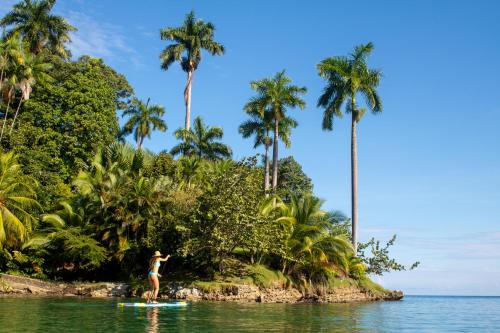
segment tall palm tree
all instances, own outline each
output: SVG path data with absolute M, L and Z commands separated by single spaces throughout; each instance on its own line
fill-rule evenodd
M 209 22 L 206 23 L 196 18 L 193 10 L 186 17 L 183 26 L 165 28 L 160 31 L 161 39 L 174 42 L 164 49 L 160 55 L 162 63 L 162 69 L 167 70 L 173 62 L 178 61 L 183 69 L 187 74 L 187 81 L 184 92 L 184 98 L 186 107 L 185 126 L 186 131 L 190 129 L 191 99 L 191 92 L 194 73 L 198 67 L 201 60 L 201 53 L 203 49 L 207 51 L 212 55 L 222 55 L 225 51 L 224 46 L 214 40 L 215 26 Z
M 181 143 L 173 147 L 170 152 L 174 156 L 181 154 L 185 156 L 196 156 L 199 158 L 203 158 L 213 160 L 224 158 L 228 158 L 232 155 L 232 151 L 230 147 L 216 140 L 222 139 L 223 135 L 223 129 L 220 127 L 205 126 L 205 125 L 201 117 L 195 117 L 193 129 L 178 129 L 174 134 L 177 139 L 181 140 Z
M 13 129 L 22 103 L 29 100 L 33 85 L 37 82 L 49 81 L 52 78 L 47 73 L 52 67 L 52 65 L 44 61 L 42 57 L 34 55 L 28 54 L 24 54 L 24 63 L 20 66 L 19 81 L 17 88 L 20 90 L 21 94 L 15 114 L 10 128 L 9 135 L 11 134 Z
M 17 161 L 17 157 L 11 152 L 0 154 L 0 249 L 4 246 L 19 246 L 26 240 L 36 219 L 30 210 L 35 209 L 42 209 L 37 201 L 34 189 L 36 182 L 31 178 L 23 175 L 21 171 L 21 166 Z
M 157 130 L 164 132 L 168 129 L 165 121 L 160 118 L 164 115 L 165 111 L 164 107 L 157 105 L 149 105 L 150 99 L 145 103 L 139 100 L 134 101 L 129 109 L 125 110 L 122 116 L 130 116 L 122 131 L 122 135 L 127 135 L 133 132 L 138 148 L 141 149 L 145 138 L 150 138 L 152 131 Z
M 325 59 L 317 66 L 319 75 L 327 80 L 327 84 L 323 92 L 318 101 L 318 106 L 325 108 L 322 125 L 324 130 L 332 130 L 333 120 L 334 117 L 342 117 L 341 105 L 346 104 L 345 112 L 351 114 L 351 174 L 352 196 L 352 241 L 356 254 L 357 248 L 358 210 L 357 167 L 357 151 L 356 126 L 367 110 L 359 106 L 356 100 L 357 95 L 363 96 L 370 111 L 375 114 L 382 111 L 382 104 L 376 89 L 380 83 L 381 74 L 380 70 L 370 69 L 367 64 L 367 59 L 374 47 L 371 42 L 367 44 L 356 46 L 353 52 L 348 57 L 340 56 L 336 56 Z
M 0 21 L 0 27 L 10 27 L 8 35 L 19 33 L 22 38 L 28 45 L 30 52 L 36 55 L 46 49 L 65 58 L 70 57 L 70 52 L 65 48 L 65 44 L 71 41 L 69 33 L 78 30 L 67 22 L 63 17 L 52 14 L 52 10 L 55 4 L 56 0 L 24 0 L 14 5 L 11 11 L 4 16 Z
M 248 138 L 253 135 L 255 135 L 254 148 L 256 148 L 263 145 L 265 150 L 264 157 L 264 166 L 265 170 L 264 185 L 264 189 L 267 195 L 270 187 L 269 160 L 268 154 L 269 149 L 272 145 L 272 140 L 270 133 L 273 129 L 273 121 L 272 112 L 264 110 L 262 111 L 252 109 L 254 110 L 246 110 L 250 117 L 251 118 L 240 124 L 239 131 L 243 138 Z M 280 125 L 279 134 L 280 138 L 287 148 L 291 145 L 290 137 L 291 133 L 291 128 L 296 128 L 298 124 L 293 118 L 286 117 L 278 124 Z
M 286 119 L 286 114 L 287 108 L 293 108 L 298 107 L 304 110 L 306 103 L 299 95 L 304 95 L 308 90 L 304 87 L 299 87 L 291 84 L 292 80 L 285 75 L 285 70 L 279 72 L 273 77 L 251 82 L 251 87 L 257 92 L 257 96 L 252 97 L 245 107 L 246 110 L 264 110 L 268 109 L 271 112 L 274 125 L 273 148 L 273 175 L 272 184 L 273 190 L 276 190 L 278 177 L 278 142 L 280 126 L 280 122 Z

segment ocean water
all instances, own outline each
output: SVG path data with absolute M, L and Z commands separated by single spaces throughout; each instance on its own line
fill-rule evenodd
M 121 308 L 116 305 L 124 299 L 109 299 L 103 300 L 70 298 L 58 299 L 36 298 L 0 298 L 0 332 L 361 332 L 486 332 L 491 333 L 500 332 L 500 297 L 452 297 L 430 296 L 406 296 L 403 301 L 354 304 L 246 304 L 203 302 L 191 303 L 188 307 L 178 308 Z

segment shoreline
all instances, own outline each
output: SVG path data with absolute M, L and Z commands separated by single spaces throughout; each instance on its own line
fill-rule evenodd
M 303 293 L 295 288 L 269 287 L 265 288 L 248 284 L 230 284 L 220 285 L 216 288 L 207 288 L 179 283 L 170 282 L 160 289 L 160 299 L 170 299 L 196 301 L 214 301 L 248 303 L 352 303 L 382 301 L 392 301 L 401 300 L 404 296 L 403 291 L 394 291 L 376 292 L 353 286 L 344 286 L 322 291 L 321 293 Z M 100 298 L 144 298 L 145 294 L 139 289 L 133 290 L 129 283 L 111 282 L 98 282 L 94 283 L 86 282 L 51 282 L 25 277 L 0 273 L 0 297 L 10 296 L 17 297 L 77 297 Z

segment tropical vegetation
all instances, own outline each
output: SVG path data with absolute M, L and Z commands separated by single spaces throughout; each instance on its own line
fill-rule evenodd
M 0 21 L 9 30 L 0 40 L 0 117 L 2 124 L 0 139 L 0 271 L 54 279 L 134 279 L 145 277 L 149 257 L 154 249 L 173 254 L 171 275 L 187 275 L 206 280 L 272 270 L 291 283 L 306 290 L 319 285 L 329 285 L 332 279 L 366 279 L 366 275 L 406 268 L 389 257 L 387 250 L 394 240 L 382 248 L 375 239 L 357 248 L 356 223 L 338 212 L 325 211 L 321 200 L 314 194 L 312 181 L 292 155 L 279 159 L 279 140 L 287 147 L 291 145 L 291 133 L 299 124 L 287 114 L 292 108 L 304 109 L 306 88 L 294 85 L 284 70 L 269 78 L 250 82 L 256 93 L 243 107 L 242 117 L 250 117 L 238 127 L 243 138 L 254 137 L 253 146 L 265 148 L 263 162 L 256 155 L 233 160 L 231 147 L 223 141 L 223 127 L 207 125 L 199 115 L 190 128 L 190 103 L 193 74 L 200 62 L 202 49 L 216 56 L 224 53 L 224 46 L 214 41 L 214 25 L 196 19 L 193 12 L 188 15 L 182 27 L 162 29 L 162 39 L 173 41 L 161 54 L 164 70 L 177 60 L 188 74 L 186 89 L 186 124 L 174 132 L 177 142 L 170 151 L 152 152 L 144 146 L 155 131 L 166 131 L 165 108 L 140 100 L 125 77 L 99 59 L 88 56 L 70 59 L 67 49 L 70 33 L 75 30 L 64 18 L 51 14 L 56 0 L 23 0 Z M 369 44 L 356 48 L 351 58 L 332 57 L 317 67 L 328 83 L 318 105 L 325 107 L 324 128 L 331 129 L 333 115 L 341 115 L 340 106 L 346 101 L 347 111 L 353 114 L 353 144 L 355 148 L 355 126 L 365 111 L 356 102 L 357 93 L 366 96 L 371 111 L 380 112 L 381 106 L 376 90 L 381 74 L 367 67 L 366 58 L 374 46 Z M 117 116 L 127 117 L 122 127 Z

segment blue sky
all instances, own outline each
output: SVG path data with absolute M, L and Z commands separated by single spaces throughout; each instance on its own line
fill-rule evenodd
M 89 54 L 103 59 L 126 77 L 134 87 L 138 97 L 164 105 L 169 129 L 166 133 L 156 133 L 145 145 L 154 152 L 171 148 L 175 142 L 171 133 L 183 124 L 184 110 L 182 94 L 186 76 L 175 64 L 167 73 L 161 70 L 158 55 L 166 43 L 159 39 L 159 28 L 180 25 L 188 11 L 194 9 L 198 17 L 216 24 L 216 38 L 226 46 L 226 55 L 219 57 L 205 56 L 194 78 L 192 110 L 194 116 L 201 115 L 208 124 L 224 126 L 225 141 L 231 145 L 237 158 L 255 153 L 251 141 L 240 138 L 236 128 L 246 118 L 241 108 L 251 95 L 250 80 L 265 78 L 285 68 L 295 83 L 308 88 L 307 109 L 289 111 L 301 124 L 292 134 L 292 148 L 281 151 L 282 156 L 293 155 L 313 180 L 316 194 L 325 200 L 325 208 L 350 212 L 349 119 L 337 121 L 333 132 L 322 132 L 321 127 L 322 111 L 315 106 L 324 84 L 315 71 L 316 64 L 327 56 L 348 54 L 355 45 L 372 41 L 376 47 L 369 61 L 371 66 L 381 69 L 384 75 L 379 91 L 384 104 L 384 112 L 378 116 L 366 115 L 358 126 L 360 229 L 362 241 L 373 237 L 386 241 L 395 232 L 399 237 L 392 253 L 405 264 L 420 259 L 421 265 L 416 271 L 393 273 L 375 279 L 388 288 L 401 289 L 410 294 L 500 295 L 500 165 L 499 142 L 500 104 L 498 91 L 500 86 L 500 45 L 497 40 L 500 29 L 500 4 L 495 1 L 313 1 L 167 1 L 153 0 L 131 1 L 59 0 L 55 9 L 80 30 L 73 37 L 72 51 L 76 55 Z M 15 1 L 2 0 L 0 15 Z

